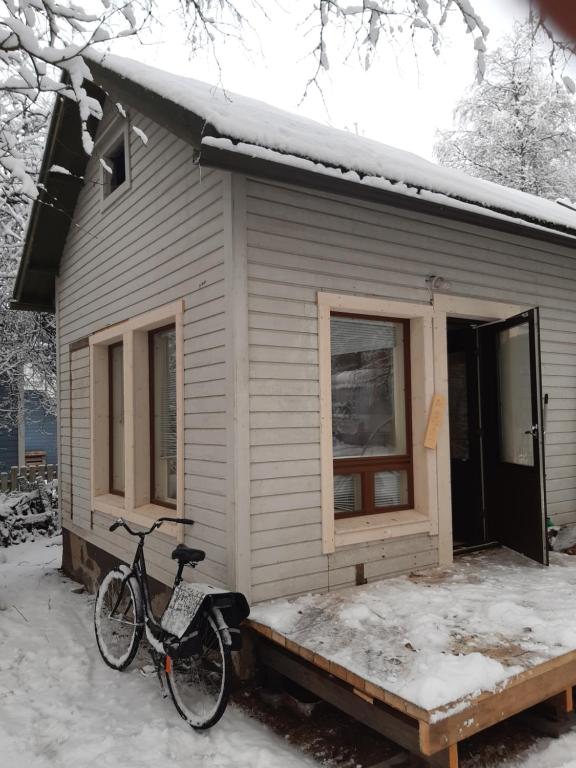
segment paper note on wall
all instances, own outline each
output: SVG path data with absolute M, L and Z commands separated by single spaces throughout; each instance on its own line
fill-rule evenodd
M 435 449 L 437 444 L 438 436 L 443 421 L 447 403 L 445 396 L 439 394 L 435 394 L 432 399 L 424 441 L 425 448 Z

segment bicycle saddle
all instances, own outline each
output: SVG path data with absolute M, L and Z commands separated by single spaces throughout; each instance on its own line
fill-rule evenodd
M 196 563 L 205 560 L 205 552 L 200 550 L 191 548 L 183 544 L 178 544 L 171 554 L 171 558 L 183 564 Z

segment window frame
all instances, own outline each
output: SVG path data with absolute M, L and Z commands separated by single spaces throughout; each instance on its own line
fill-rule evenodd
M 168 324 L 148 331 L 148 358 L 149 390 L 148 394 L 149 408 L 150 442 L 150 503 L 170 509 L 176 509 L 177 504 L 156 498 L 156 479 L 154 411 L 154 400 L 155 396 L 154 379 L 154 338 L 156 334 L 170 330 L 174 330 L 176 335 L 176 323 L 170 323 Z
M 108 423 L 109 467 L 109 474 L 108 483 L 109 493 L 121 497 L 125 497 L 125 490 L 121 491 L 113 488 L 114 466 L 114 455 L 113 424 L 114 415 L 113 408 L 113 372 L 112 368 L 113 352 L 115 348 L 122 347 L 123 355 L 122 353 L 123 370 L 124 368 L 124 348 L 123 339 L 108 345 Z M 124 443 L 125 441 L 125 429 L 123 429 Z M 124 369 L 123 374 L 122 380 L 124 380 Z M 124 427 L 125 425 L 125 417 L 124 419 Z
M 174 326 L 176 331 L 177 481 L 176 516 L 184 516 L 184 337 L 183 324 L 184 301 L 177 301 L 115 324 L 89 336 L 90 350 L 91 481 L 91 501 L 92 519 L 95 512 L 116 517 L 120 514 L 136 524 L 146 526 L 166 512 L 166 506 L 154 502 L 150 495 L 149 392 L 148 380 L 149 370 L 148 332 L 169 325 Z M 108 347 L 120 341 L 124 344 L 124 404 L 125 492 L 123 497 L 109 492 L 109 410 Z M 161 533 L 176 537 L 182 537 L 181 525 L 164 525 Z
M 335 520 L 385 513 L 389 513 L 414 508 L 414 487 L 412 431 L 411 376 L 410 319 L 330 310 L 330 322 L 333 317 L 341 317 L 399 324 L 403 326 L 403 350 L 405 443 L 406 449 L 404 454 L 339 458 L 333 457 L 333 475 L 344 475 L 359 474 L 361 478 L 361 491 L 362 507 L 359 511 L 347 512 L 334 510 Z M 382 507 L 376 507 L 374 501 L 374 480 L 377 472 L 389 470 L 406 471 L 408 496 L 406 504 Z
M 430 304 L 350 294 L 339 294 L 317 291 L 320 434 L 320 491 L 322 550 L 323 554 L 330 554 L 342 547 L 420 534 L 434 535 L 438 534 L 438 495 L 435 451 L 425 448 L 424 441 L 430 407 L 435 391 L 435 355 L 433 341 L 434 307 Z M 395 511 L 377 512 L 336 519 L 334 505 L 334 472 L 332 419 L 331 338 L 330 315 L 336 312 L 397 320 L 403 318 L 410 322 L 411 395 L 410 409 L 411 425 L 406 425 L 412 436 L 413 478 L 413 508 Z
M 101 191 L 101 202 L 100 206 L 101 212 L 105 211 L 131 188 L 131 152 L 128 119 L 118 117 L 108 126 L 97 140 L 94 152 L 95 157 L 106 162 L 110 153 L 122 142 L 124 149 L 125 171 L 125 180 L 114 189 L 110 189 L 111 174 L 98 162 L 100 171 L 99 176 Z

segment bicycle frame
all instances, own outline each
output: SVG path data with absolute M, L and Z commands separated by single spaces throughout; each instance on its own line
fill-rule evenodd
M 144 625 L 145 629 L 151 628 L 159 635 L 154 637 L 158 642 L 162 642 L 167 633 L 153 614 L 152 605 L 144 552 L 145 538 L 164 522 L 171 522 L 189 524 L 193 524 L 194 521 L 183 518 L 160 518 L 152 525 L 148 531 L 140 532 L 133 531 L 121 517 L 110 526 L 110 531 L 116 530 L 117 527 L 122 526 L 132 535 L 137 536 L 139 540 L 130 570 L 125 576 L 123 584 L 127 583 L 130 578 L 134 577 L 138 584 L 143 601 L 144 611 Z M 172 592 L 182 579 L 182 564 L 180 564 L 172 588 Z M 112 610 L 111 615 L 115 613 L 122 600 L 123 592 L 123 587 L 118 597 L 116 604 Z

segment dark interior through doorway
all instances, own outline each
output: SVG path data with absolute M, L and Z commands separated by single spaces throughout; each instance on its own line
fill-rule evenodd
M 453 534 L 454 547 L 456 551 L 483 545 L 487 543 L 483 498 L 479 376 L 479 358 L 477 346 L 477 335 L 475 331 L 478 321 L 455 319 L 448 318 L 447 326 L 449 413 Z

